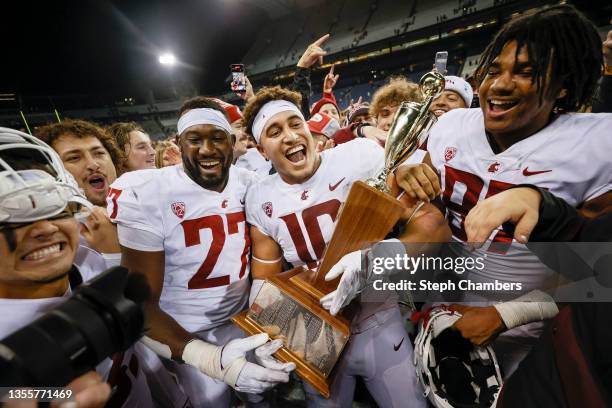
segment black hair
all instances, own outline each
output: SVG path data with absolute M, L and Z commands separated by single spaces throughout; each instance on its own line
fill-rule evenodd
M 476 71 L 478 82 L 482 82 L 492 62 L 501 52 L 505 45 L 512 41 L 517 41 L 516 55 L 525 46 L 533 69 L 531 78 L 537 85 L 540 105 L 544 96 L 553 97 L 562 89 L 566 90 L 567 94 L 555 102 L 554 109 L 559 112 L 570 112 L 577 111 L 589 105 L 603 68 L 602 43 L 595 25 L 571 5 L 556 5 L 523 15 L 506 23 L 495 36 L 483 53 Z
M 201 96 L 197 96 L 192 98 L 185 101 L 179 110 L 179 118 L 186 112 L 193 109 L 205 108 L 214 109 L 222 113 L 225 118 L 229 120 L 226 112 L 224 108 L 217 102 L 209 98 Z

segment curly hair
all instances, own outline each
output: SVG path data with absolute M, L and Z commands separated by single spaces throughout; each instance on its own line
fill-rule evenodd
M 529 61 L 533 68 L 532 79 L 536 84 L 540 105 L 544 97 L 554 97 L 560 89 L 565 89 L 567 93 L 565 97 L 557 99 L 554 106 L 559 112 L 574 112 L 582 109 L 590 103 L 603 67 L 602 46 L 600 37 L 594 24 L 571 5 L 556 5 L 523 15 L 511 20 L 502 27 L 484 51 L 475 72 L 479 83 L 483 81 L 492 63 L 508 42 L 517 41 L 516 56 L 525 47 L 528 54 Z
M 229 119 L 225 110 L 220 104 L 211 98 L 206 97 L 202 96 L 196 96 L 185 101 L 182 105 L 179 110 L 178 116 L 180 117 L 186 112 L 193 109 L 197 109 L 204 108 L 213 109 L 217 110 L 223 114 L 225 118 L 229 120 Z
M 130 138 L 129 133 L 133 131 L 139 131 L 145 133 L 144 129 L 138 124 L 134 122 L 118 122 L 106 128 L 106 130 L 114 139 L 119 148 L 125 151 L 125 147 L 130 144 Z
M 420 102 L 422 98 L 418 85 L 401 76 L 397 76 L 389 78 L 388 83 L 377 89 L 373 96 L 371 105 L 370 106 L 370 116 L 375 119 L 385 106 L 397 106 L 403 102 L 410 101 Z
M 248 101 L 243 112 L 243 119 L 247 133 L 252 136 L 252 127 L 255 118 L 260 109 L 268 102 L 275 100 L 285 100 L 295 104 L 298 109 L 300 108 L 302 98 L 299 93 L 277 86 L 274 87 L 263 87 L 252 97 Z
M 107 133 L 104 129 L 94 123 L 81 120 L 67 119 L 59 123 L 53 123 L 37 128 L 35 136 L 53 147 L 54 142 L 63 135 L 69 135 L 79 138 L 94 137 L 100 141 L 109 154 L 114 165 L 118 176 L 122 174 L 126 171 L 125 164 L 126 158 L 122 151 L 118 148 L 116 143 L 112 136 Z

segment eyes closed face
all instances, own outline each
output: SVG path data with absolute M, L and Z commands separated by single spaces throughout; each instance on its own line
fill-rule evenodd
M 386 104 L 379 112 L 376 119 L 376 127 L 384 131 L 389 131 L 390 128 L 393 122 L 394 116 L 398 108 L 398 105 L 391 106 Z
M 231 136 L 221 129 L 215 126 L 208 124 L 198 125 L 187 128 L 180 136 L 180 144 L 182 155 L 183 163 L 186 173 L 198 184 L 207 189 L 219 192 L 223 191 L 227 182 L 228 177 L 233 155 L 233 144 Z
M 455 91 L 445 90 L 433 101 L 430 110 L 437 117 L 438 117 L 452 109 L 462 108 L 466 108 L 465 101 Z
M 28 294 L 57 296 L 63 293 L 48 294 L 43 293 L 44 289 L 39 286 L 59 279 L 68 274 L 75 256 L 79 238 L 78 224 L 71 213 L 64 213 L 52 219 L 38 221 L 0 233 L 0 268 L 3 272 L 0 276 L 0 288 L 3 292 L 17 294 L 29 298 Z M 12 249 L 7 240 L 7 234 L 14 234 L 14 246 Z
M 290 184 L 298 184 L 304 182 L 313 175 L 320 161 L 320 156 L 316 153 L 313 138 L 304 120 L 292 110 L 278 113 L 269 119 L 264 128 L 257 148 L 265 158 L 271 161 L 274 167 L 284 181 Z

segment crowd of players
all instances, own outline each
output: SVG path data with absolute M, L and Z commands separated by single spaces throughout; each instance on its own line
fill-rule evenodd
M 74 273 L 85 281 L 117 263 L 146 276 L 152 295 L 146 306 L 147 335 L 130 349 L 106 361 L 71 385 L 79 392 L 79 406 L 230 406 L 240 403 L 257 406 L 272 405 L 270 390 L 293 379 L 294 363 L 281 363 L 272 356 L 283 344 L 264 335 L 246 337 L 229 319 L 247 308 L 266 278 L 295 266 L 316 267 L 333 232 L 334 222 L 353 182 L 375 176 L 384 166 L 384 145 L 396 111 L 402 102 L 422 100 L 418 85 L 398 76 L 376 91 L 369 103 L 360 100 L 341 111 L 332 91 L 339 78 L 332 67 L 323 84 L 323 97 L 310 105 L 310 70 L 323 60 L 326 35 L 309 46 L 298 63 L 292 88 L 265 87 L 255 92 L 248 83 L 243 109 L 214 98 L 196 97 L 185 102 L 178 113 L 177 136 L 154 145 L 142 128 L 133 123 L 117 123 L 105 129 L 87 121 L 67 120 L 35 129 L 36 138 L 4 128 L 0 136 L 0 338 L 7 336 L 71 295 Z M 525 245 L 537 223 L 542 200 L 558 200 L 573 210 L 577 223 L 559 229 L 553 239 L 574 240 L 580 229 L 574 226 L 607 214 L 612 206 L 612 115 L 604 113 L 609 106 L 612 63 L 612 35 L 602 44 L 595 27 L 571 6 L 554 6 L 513 19 L 498 32 L 484 52 L 476 74 L 480 107 L 471 109 L 474 92 L 467 80 L 447 75 L 443 93 L 434 100 L 430 111 L 439 118 L 420 150 L 395 172 L 394 184 L 406 193 L 403 202 L 409 209 L 424 202 L 408 221 L 403 217 L 393 236 L 372 247 L 405 254 L 410 243 L 464 242 L 452 247 L 451 257 L 487 252 L 488 261 L 479 281 L 520 279 L 537 290 L 553 274 Z M 341 276 L 339 288 L 320 301 L 334 315 L 348 307 L 352 310 L 351 339 L 336 366 L 328 400 L 306 383 L 302 384 L 308 406 L 352 406 L 358 377 L 362 379 L 378 407 L 426 407 L 428 403 L 413 363 L 413 349 L 395 296 L 379 302 L 360 302 L 359 294 L 367 290 L 368 270 L 363 270 L 360 251 L 345 255 L 329 273 L 329 279 Z M 518 364 L 528 362 L 547 321 L 560 313 L 552 298 L 534 289 L 528 303 L 508 302 L 482 307 L 483 299 L 467 298 L 454 308 L 463 315 L 453 326 L 474 345 L 493 345 L 506 382 L 498 399 L 497 406 L 574 406 L 575 400 L 598 406 L 610 405 L 611 359 L 590 360 L 612 337 L 607 331 L 580 352 L 588 369 L 580 371 L 582 389 L 567 393 L 567 373 L 540 355 L 540 367 L 555 367 L 553 374 L 526 382 Z M 507 242 L 513 254 L 512 263 L 500 255 L 466 243 Z M 513 235 L 499 227 L 506 222 L 517 224 Z

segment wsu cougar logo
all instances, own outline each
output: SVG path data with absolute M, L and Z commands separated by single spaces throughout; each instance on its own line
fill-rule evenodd
M 455 157 L 457 150 L 455 147 L 446 147 L 444 155 L 445 161 L 447 161 L 447 162 L 451 160 Z
M 267 216 L 271 218 L 273 210 L 273 207 L 271 202 L 267 202 L 263 204 L 262 203 L 262 208 Z
M 498 162 L 494 162 L 490 164 L 488 168 L 488 172 L 493 173 L 497 172 L 499 169 L 501 165 L 502 164 Z
M 175 202 L 171 204 L 171 208 L 173 212 L 178 218 L 183 219 L 183 218 L 185 214 L 185 203 L 183 202 Z

